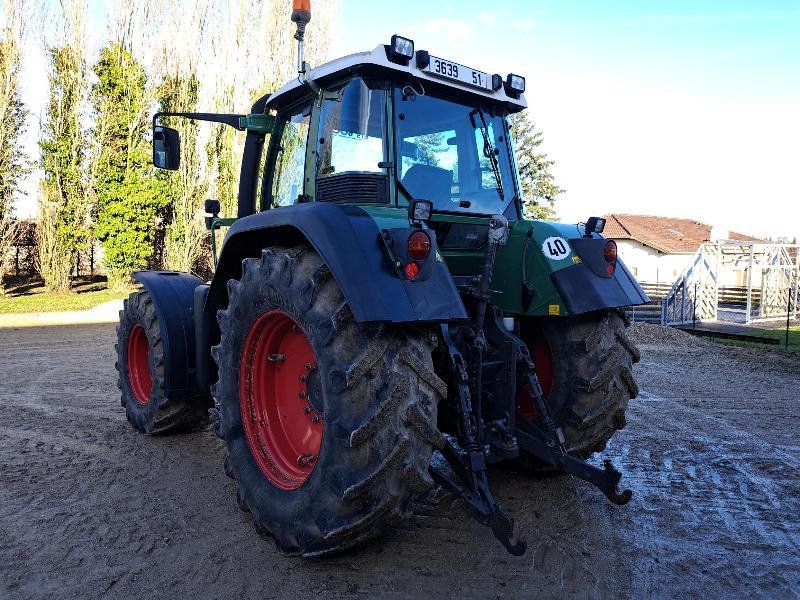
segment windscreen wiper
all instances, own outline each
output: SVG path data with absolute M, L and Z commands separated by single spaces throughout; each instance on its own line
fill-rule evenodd
M 484 112 L 477 108 L 470 112 L 470 118 L 473 129 L 479 129 L 475 117 L 479 116 L 481 122 L 480 127 L 484 143 L 483 150 L 483 154 L 490 162 L 496 182 L 496 189 L 501 200 L 504 200 L 504 193 L 499 166 L 499 162 L 497 158 L 497 151 L 494 147 L 490 138 Z

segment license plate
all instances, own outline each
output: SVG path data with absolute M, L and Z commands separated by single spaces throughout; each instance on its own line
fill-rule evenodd
M 431 55 L 429 65 L 423 69 L 423 71 L 435 76 L 457 81 L 467 85 L 490 91 L 492 90 L 490 76 L 486 73 L 454 62 Z

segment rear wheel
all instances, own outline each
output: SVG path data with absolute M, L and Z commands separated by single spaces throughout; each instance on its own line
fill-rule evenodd
M 563 431 L 567 450 L 582 458 L 604 449 L 609 439 L 626 424 L 625 413 L 629 400 L 637 396 L 638 388 L 632 374 L 632 365 L 640 359 L 639 351 L 625 332 L 626 321 L 618 311 L 602 311 L 567 317 L 532 320 L 523 323 L 522 336 L 535 360 L 537 373 L 551 412 Z M 522 390 L 518 398 L 517 414 L 519 419 L 536 419 L 536 413 L 527 390 Z M 544 464 L 527 454 L 524 458 L 533 467 L 540 467 Z
M 115 347 L 117 358 L 115 366 L 118 372 L 118 386 L 121 392 L 121 404 L 126 410 L 127 419 L 137 430 L 150 434 L 163 434 L 197 429 L 206 420 L 210 402 L 208 397 L 204 395 L 170 398 L 166 396 L 164 388 L 164 359 L 162 339 L 157 315 L 151 298 L 145 290 L 132 293 L 125 301 L 117 331 L 118 338 Z
M 287 554 L 322 555 L 349 548 L 379 533 L 392 519 L 409 513 L 411 498 L 433 486 L 428 471 L 433 447 L 442 445 L 443 439 L 435 427 L 437 403 L 446 391 L 444 383 L 433 373 L 431 354 L 434 339 L 424 329 L 396 329 L 356 323 L 339 287 L 319 255 L 306 245 L 292 249 L 267 248 L 260 257 L 243 260 L 241 279 L 228 281 L 229 305 L 217 313 L 222 337 L 212 353 L 219 367 L 219 380 L 213 390 L 219 405 L 218 433 L 227 445 L 226 472 L 236 480 L 238 506 L 251 514 L 257 532 L 272 536 L 279 550 Z

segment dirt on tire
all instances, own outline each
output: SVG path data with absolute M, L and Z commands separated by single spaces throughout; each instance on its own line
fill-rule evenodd
M 567 450 L 581 459 L 603 450 L 616 431 L 623 428 L 626 423 L 625 413 L 630 400 L 638 395 L 638 387 L 632 373 L 633 365 L 640 360 L 640 352 L 626 332 L 625 316 L 616 311 L 604 311 L 564 318 L 533 320 L 523 326 L 523 338 L 530 346 L 532 337 L 541 336 L 546 342 L 553 368 L 552 385 L 547 400 L 556 422 L 562 427 Z M 541 466 L 541 462 L 533 458 L 533 464 Z
M 218 431 L 226 443 L 228 472 L 235 479 L 240 507 L 252 516 L 254 527 L 286 554 L 318 557 L 348 549 L 378 535 L 388 523 L 410 514 L 412 499 L 435 485 L 428 471 L 434 446 L 443 446 L 444 439 L 435 426 L 437 405 L 447 391 L 446 384 L 435 375 L 431 356 L 434 341 L 429 331 L 356 323 L 348 303 L 320 255 L 307 245 L 291 248 L 265 248 L 260 257 L 243 260 L 241 278 L 228 280 L 229 305 L 217 313 L 222 337 L 211 353 L 218 365 L 219 380 L 212 388 L 220 406 Z M 256 419 L 242 417 L 242 365 L 249 370 L 268 367 L 247 361 L 243 349 L 254 328 L 277 311 L 288 316 L 313 348 L 313 369 L 319 378 L 319 409 L 325 429 L 306 480 L 292 488 L 282 490 L 268 482 L 270 463 L 260 470 L 256 460 L 258 451 L 246 435 L 247 426 Z M 312 419 L 301 408 L 305 402 L 295 397 L 286 412 L 297 419 Z M 281 354 L 288 364 L 294 358 Z
M 387 598 L 430 596 L 443 598 L 588 597 L 672 597 L 713 596 L 796 597 L 800 592 L 800 358 L 783 352 L 725 347 L 683 336 L 661 339 L 658 330 L 628 330 L 643 354 L 634 371 L 641 393 L 628 407 L 628 424 L 593 461 L 608 457 L 624 472 L 622 483 L 635 490 L 628 506 L 615 507 L 589 485 L 570 477 L 533 478 L 508 467 L 495 469 L 490 476 L 497 498 L 511 510 L 530 544 L 526 555 L 512 558 L 485 528 L 468 517 L 454 498 L 438 489 L 416 507 L 415 515 L 364 546 L 322 561 L 283 557 L 256 533 L 236 504 L 233 481 L 223 474 L 224 445 L 210 430 L 167 437 L 143 436 L 127 424 L 115 385 L 113 324 L 0 329 L 0 598 L 89 598 L 174 597 L 303 598 L 358 595 Z

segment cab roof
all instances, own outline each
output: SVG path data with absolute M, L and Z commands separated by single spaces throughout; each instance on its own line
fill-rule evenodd
M 306 77 L 322 87 L 343 78 L 348 75 L 366 72 L 380 73 L 387 77 L 399 79 L 403 76 L 410 76 L 422 83 L 424 88 L 443 89 L 458 95 L 503 104 L 509 113 L 518 112 L 528 107 L 523 94 L 517 98 L 507 95 L 503 86 L 496 92 L 472 87 L 458 81 L 434 76 L 417 67 L 416 60 L 412 59 L 407 66 L 390 61 L 388 57 L 387 46 L 379 45 L 372 51 L 351 54 L 325 63 L 308 71 Z M 279 89 L 269 97 L 267 108 L 278 109 L 297 100 L 308 93 L 310 88 L 296 78 Z

